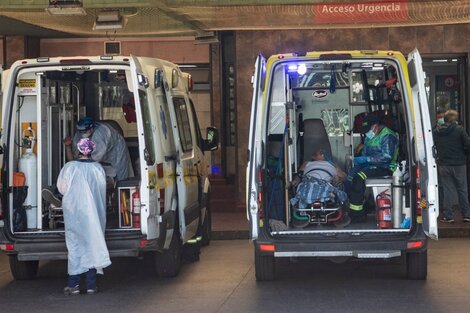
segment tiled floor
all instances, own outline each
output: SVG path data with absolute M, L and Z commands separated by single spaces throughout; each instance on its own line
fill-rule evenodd
M 245 212 L 229 213 L 220 213 L 214 212 L 212 215 L 212 229 L 215 231 L 239 231 L 248 230 L 248 223 L 247 218 Z

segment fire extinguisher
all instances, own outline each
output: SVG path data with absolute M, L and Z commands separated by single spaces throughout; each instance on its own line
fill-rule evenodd
M 377 213 L 377 218 L 378 222 L 377 225 L 378 227 L 383 229 L 388 228 L 392 228 L 393 226 L 392 222 L 391 199 L 390 194 L 387 194 L 388 189 L 382 192 L 378 195 L 376 199 L 376 203 L 378 208 Z
M 132 227 L 135 228 L 140 228 L 141 224 L 140 215 L 141 211 L 141 207 L 139 190 L 137 188 L 132 194 Z

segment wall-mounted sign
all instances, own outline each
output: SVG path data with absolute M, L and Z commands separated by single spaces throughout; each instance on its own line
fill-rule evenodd
M 20 79 L 18 83 L 19 91 L 18 95 L 36 95 L 36 79 Z
M 409 20 L 408 9 L 408 0 L 398 0 L 394 1 L 362 2 L 351 2 L 324 4 L 319 4 L 313 5 L 316 23 L 339 23 L 343 24 L 348 23 L 365 23 L 376 22 L 405 21 Z

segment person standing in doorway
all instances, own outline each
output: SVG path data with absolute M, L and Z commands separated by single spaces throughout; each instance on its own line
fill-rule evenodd
M 63 195 L 62 202 L 65 232 L 65 239 L 68 252 L 68 280 L 67 285 L 64 289 L 64 295 L 75 295 L 80 293 L 79 283 L 81 274 L 86 274 L 86 294 L 93 294 L 97 292 L 96 276 L 103 273 L 103 269 L 111 264 L 108 250 L 105 242 L 106 206 L 106 175 L 101 165 L 90 157 L 96 146 L 94 142 L 88 138 L 79 139 L 77 146 L 79 153 L 78 159 L 66 163 L 59 174 L 57 182 L 57 189 Z
M 437 160 L 439 177 L 439 181 L 443 188 L 443 216 L 440 221 L 447 223 L 454 223 L 454 216 L 452 208 L 457 199 L 454 199 L 455 189 L 457 192 L 458 201 L 464 222 L 470 222 L 470 207 L 468 197 L 466 156 L 470 151 L 470 138 L 462 126 L 458 125 L 458 112 L 454 110 L 447 110 L 444 116 L 444 125 L 434 129 L 433 134 L 438 156 Z

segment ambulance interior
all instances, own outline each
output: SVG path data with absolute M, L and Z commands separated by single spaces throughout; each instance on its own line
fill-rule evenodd
M 62 208 L 56 207 L 43 199 L 41 190 L 48 187 L 54 189 L 60 170 L 66 162 L 65 146 L 62 141 L 66 136 L 74 136 L 77 121 L 82 117 L 89 116 L 99 123 L 106 123 L 114 128 L 125 138 L 130 154 L 135 177 L 130 177 L 124 181 L 115 182 L 112 186 L 107 186 L 107 228 L 119 231 L 134 231 L 141 226 L 132 222 L 130 203 L 132 195 L 140 184 L 138 158 L 137 124 L 134 108 L 133 93 L 128 83 L 131 79 L 128 68 L 116 65 L 112 70 L 105 66 L 99 66 L 86 70 L 65 70 L 61 67 L 25 69 L 20 72 L 17 78 L 17 87 L 15 91 L 11 122 L 11 132 L 14 137 L 10 150 L 10 168 L 13 173 L 13 189 L 11 205 L 12 228 L 15 233 L 64 231 Z
M 267 183 L 263 209 L 268 219 L 282 220 L 288 229 L 277 229 L 271 227 L 271 234 L 287 234 L 337 232 L 359 229 L 366 232 L 408 232 L 411 225 L 406 223 L 411 220 L 410 188 L 408 170 L 409 162 L 408 157 L 409 145 L 407 133 L 410 118 L 404 109 L 405 101 L 403 97 L 404 83 L 399 74 L 395 81 L 398 65 L 390 60 L 363 60 L 354 61 L 283 62 L 275 66 L 271 78 L 268 100 L 267 140 L 266 167 Z M 336 227 L 335 222 L 344 214 L 347 203 L 341 204 L 332 199 L 315 201 L 301 212 L 290 202 L 298 190 L 290 185 L 302 162 L 311 160 L 313 151 L 320 147 L 330 159 L 347 174 L 353 166 L 353 157 L 359 155 L 365 136 L 360 132 L 365 114 L 375 114 L 381 117 L 382 123 L 397 133 L 399 138 L 398 161 L 401 165 L 401 184 L 393 191 L 392 175 L 366 180 L 365 208 L 368 213 L 366 222 L 351 224 L 343 228 Z M 390 211 L 383 211 L 377 205 L 378 196 L 388 200 Z M 389 214 L 386 218 L 391 220 L 384 224 L 378 222 L 378 211 Z M 388 80 L 394 82 L 390 88 L 385 86 Z

